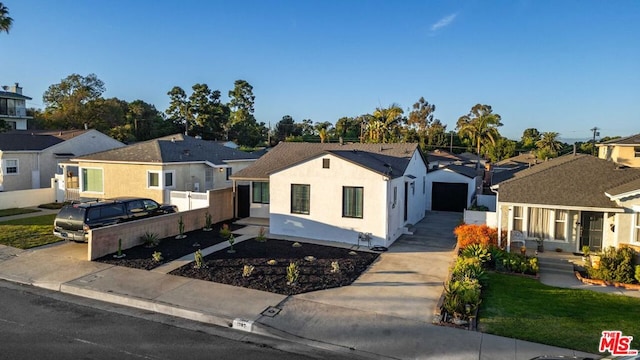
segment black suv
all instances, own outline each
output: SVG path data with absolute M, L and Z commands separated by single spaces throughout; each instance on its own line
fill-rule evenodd
M 87 238 L 88 230 L 94 228 L 111 225 L 123 222 L 170 213 L 174 213 L 178 211 L 177 207 L 173 205 L 162 205 L 151 199 L 128 197 L 126 198 L 116 198 L 107 200 L 80 202 L 67 205 L 62 208 L 57 215 L 54 221 L 54 235 L 63 239 L 86 242 Z

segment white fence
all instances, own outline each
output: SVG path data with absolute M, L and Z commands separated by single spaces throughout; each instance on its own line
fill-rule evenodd
M 464 224 L 475 224 L 480 225 L 485 224 L 490 227 L 496 227 L 496 229 L 498 225 L 497 220 L 497 213 L 488 211 L 478 211 L 464 210 Z
M 203 208 L 208 208 L 210 203 L 209 200 L 209 193 L 208 191 L 204 193 L 199 192 L 181 191 L 170 191 L 169 196 L 169 203 L 178 207 L 179 211 L 184 211 Z
M 44 204 L 56 202 L 55 190 L 52 186 L 51 188 L 46 188 L 22 190 L 4 192 L 0 192 L 0 210 L 12 208 L 21 208 L 38 206 Z

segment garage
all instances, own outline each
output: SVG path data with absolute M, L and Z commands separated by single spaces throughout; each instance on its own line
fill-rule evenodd
M 466 183 L 433 182 L 432 187 L 432 210 L 437 211 L 446 211 L 463 212 L 467 205 L 468 183 Z

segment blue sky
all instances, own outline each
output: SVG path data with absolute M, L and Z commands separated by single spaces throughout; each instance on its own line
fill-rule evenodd
M 194 83 L 205 83 L 226 95 L 237 79 L 245 79 L 254 87 L 256 119 L 274 126 L 286 114 L 298 121 L 333 122 L 344 116 L 357 116 L 396 103 L 406 110 L 421 97 L 436 106 L 435 115 L 452 131 L 458 118 L 467 113 L 476 102 L 490 105 L 503 118 L 502 134 L 517 141 L 526 128 L 557 132 L 565 139 L 590 139 L 592 127 L 599 126 L 601 136 L 630 135 L 640 131 L 640 1 L 558 1 L 554 0 L 508 1 L 372 1 L 359 0 L 287 1 L 174 1 L 154 0 L 70 1 L 3 0 L 15 22 L 9 35 L 0 33 L 0 85 L 21 84 L 25 94 L 34 98 L 27 106 L 43 108 L 42 95 L 47 88 L 73 73 L 84 75 L 95 73 L 106 85 L 104 96 L 130 101 L 141 99 L 164 111 L 168 105 L 167 92 L 176 84 L 189 92 Z

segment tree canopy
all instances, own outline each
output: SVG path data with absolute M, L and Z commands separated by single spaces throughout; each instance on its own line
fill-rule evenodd
M 9 31 L 11 28 L 13 23 L 13 19 L 8 15 L 9 11 L 7 7 L 1 2 L 0 3 L 0 33 L 3 32 L 9 33 Z
M 469 139 L 472 145 L 476 146 L 476 152 L 479 156 L 483 154 L 482 149 L 486 149 L 489 144 L 495 146 L 497 141 L 500 137 L 498 127 L 502 126 L 500 114 L 493 113 L 491 106 L 480 104 L 476 104 L 467 115 L 461 116 L 457 122 L 457 127 L 458 133 L 461 137 Z

